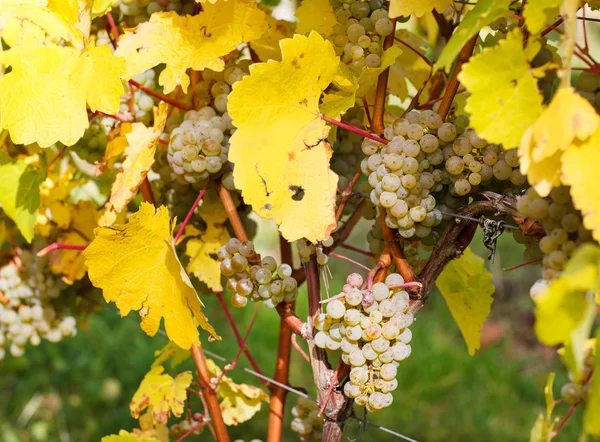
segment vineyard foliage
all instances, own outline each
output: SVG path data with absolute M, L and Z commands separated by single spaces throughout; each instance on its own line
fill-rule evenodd
M 547 442 L 558 436 L 577 406 L 582 408 L 584 434 L 600 437 L 600 392 L 597 314 L 600 308 L 600 198 L 597 171 L 600 160 L 600 64 L 594 52 L 590 17 L 600 6 L 596 1 L 552 0 L 454 2 L 450 0 L 302 0 L 289 20 L 277 19 L 269 4 L 248 0 L 0 0 L 0 98 L 0 359 L 20 356 L 43 339 L 56 343 L 77 333 L 77 324 L 110 302 L 125 316 L 137 311 L 142 331 L 153 337 L 162 327 L 171 342 L 159 353 L 128 406 L 139 427 L 104 437 L 103 442 L 182 440 L 210 432 L 219 441 L 228 441 L 227 427 L 249 421 L 263 406 L 270 409 L 268 441 L 280 441 L 292 340 L 300 338 L 307 342 L 315 384 L 292 410 L 291 428 L 303 440 L 337 441 L 354 406 L 372 413 L 391 406 L 403 360 L 411 355 L 412 323 L 436 283 L 473 357 L 480 348 L 481 329 L 494 306 L 492 275 L 469 246 L 479 225 L 493 261 L 497 237 L 508 234 L 523 247 L 523 262 L 539 275 L 529 294 L 535 303 L 535 333 L 542 344 L 555 348 L 571 381 L 557 389 L 552 372 L 539 402 L 547 407 L 532 424 L 530 442 Z M 260 378 L 271 390 L 238 382 L 228 375 L 243 354 L 261 375 L 228 309 L 245 307 L 257 302 L 253 325 L 267 309 L 277 310 L 282 322 L 274 384 Z M 348 275 L 336 275 L 347 282 L 339 294 L 327 292 L 329 258 L 351 259 L 339 254 L 343 246 L 361 254 L 370 265 Z M 280 235 L 281 259 L 260 255 L 253 245 L 257 216 L 274 221 Z M 235 360 L 221 368 L 203 352 L 216 344 L 225 327 L 232 327 L 240 350 Z M 205 316 L 203 297 L 217 296 L 228 323 Z M 350 233 L 360 220 L 369 230 L 359 243 L 349 244 Z M 309 304 L 309 318 L 296 317 L 293 303 Z M 194 360 L 197 374 L 177 368 L 188 357 Z M 298 294 L 305 282 L 309 299 Z

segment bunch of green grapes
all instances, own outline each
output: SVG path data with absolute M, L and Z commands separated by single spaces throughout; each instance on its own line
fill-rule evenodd
M 363 67 L 370 67 L 375 68 L 381 66 L 382 47 L 384 38 L 394 32 L 394 25 L 385 8 L 385 2 L 381 0 L 364 1 L 360 0 L 330 0 L 335 12 L 338 24 L 334 27 L 334 33 L 331 38 L 337 55 L 343 55 L 343 61 L 348 61 L 351 68 L 359 73 Z
M 249 241 L 241 242 L 233 237 L 218 252 L 218 258 L 221 262 L 220 267 L 221 273 L 228 278 L 227 287 L 234 293 L 231 299 L 232 305 L 239 308 L 244 307 L 250 301 L 261 302 L 269 308 L 274 308 L 281 302 L 292 302 L 298 297 L 297 282 L 292 276 L 292 268 L 287 264 L 282 264 L 278 266 L 276 260 L 270 256 L 263 257 L 259 264 L 251 264 L 251 260 L 256 258 L 253 242 Z
M 76 321 L 72 316 L 64 315 L 55 309 L 53 302 L 65 287 L 64 283 L 48 270 L 47 259 L 38 257 L 29 250 L 24 250 L 19 253 L 18 259 L 0 268 L 0 290 L 7 300 L 6 304 L 0 303 L 0 360 L 5 357 L 7 346 L 11 355 L 15 357 L 23 356 L 27 343 L 38 346 L 43 338 L 53 342 L 58 342 L 67 337 L 73 337 L 76 333 Z
M 354 273 L 349 275 L 342 293 L 327 303 L 327 312 L 319 315 L 315 318 L 315 327 L 318 331 L 314 338 L 315 345 L 324 349 L 342 351 L 342 360 L 351 367 L 349 378 L 343 389 L 345 395 L 355 400 L 356 404 L 366 407 L 368 411 L 378 411 L 390 405 L 393 399 L 391 392 L 397 388 L 396 372 L 399 362 L 407 358 L 411 352 L 410 342 L 412 337 L 409 327 L 413 321 L 413 315 L 409 311 L 409 294 L 403 289 L 404 281 L 401 275 L 393 273 L 387 276 L 385 282 L 376 283 L 370 289 L 362 290 L 363 280 L 360 274 Z
M 587 100 L 595 107 L 597 111 L 600 111 L 600 76 L 593 73 L 584 71 L 580 75 L 577 80 L 575 86 L 579 94 Z
M 592 240 L 591 232 L 587 230 L 583 224 L 581 213 L 573 207 L 568 186 L 560 186 L 552 189 L 548 198 L 541 198 L 534 188 L 530 188 L 517 200 L 517 209 L 521 214 L 535 219 L 540 222 L 545 232 L 545 236 L 540 239 L 538 246 L 543 256 L 542 263 L 543 273 L 542 271 L 543 280 L 535 284 L 529 293 L 534 297 L 543 292 L 548 282 L 554 280 L 560 275 L 574 250 L 582 244 Z
M 544 98 L 544 102 L 548 103 L 553 95 L 555 88 L 555 84 L 558 77 L 556 69 L 547 69 L 544 76 L 537 81 L 538 88 Z M 540 67 L 554 61 L 560 62 L 560 58 L 557 52 L 557 48 L 550 45 L 545 41 L 542 41 L 543 45 L 542 47 L 531 63 L 534 68 Z M 594 104 L 595 98 L 595 94 L 592 94 L 592 104 Z
M 324 252 L 324 247 L 331 247 L 335 241 L 334 237 L 335 233 L 334 231 L 329 237 L 315 245 L 311 243 L 305 239 L 301 239 L 296 242 L 296 246 L 301 260 L 305 263 L 309 261 L 312 255 L 316 255 L 316 260 L 319 266 L 325 266 L 328 262 L 328 256 Z
M 299 435 L 299 438 L 301 442 L 321 441 L 324 422 L 324 418 L 319 415 L 319 407 L 317 403 L 309 399 L 299 396 L 296 404 L 291 410 L 293 418 L 290 429 Z

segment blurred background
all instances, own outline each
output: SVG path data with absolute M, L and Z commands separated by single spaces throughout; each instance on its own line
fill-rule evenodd
M 482 332 L 482 349 L 470 358 L 460 332 L 438 291 L 434 291 L 413 326 L 412 355 L 399 366 L 399 387 L 394 393 L 394 404 L 380 413 L 368 415 L 367 420 L 422 442 L 479 441 L 526 441 L 537 414 L 544 409 L 543 389 L 548 371 L 557 370 L 556 389 L 566 381 L 565 373 L 553 350 L 537 344 L 533 332 L 532 302 L 527 291 L 540 272 L 534 264 L 506 272 L 502 269 L 523 262 L 521 246 L 513 242 L 511 233 L 504 233 L 499 242 L 495 263 L 489 267 L 494 274 L 496 291 L 491 315 Z M 112 305 L 91 316 L 87 330 L 79 329 L 76 337 L 54 345 L 45 341 L 38 347 L 29 346 L 22 358 L 8 357 L 0 363 L 0 442 L 77 442 L 98 441 L 105 435 L 138 427 L 137 422 L 129 416 L 128 404 L 154 359 L 153 352 L 168 343 L 166 337 L 159 334 L 151 338 L 139 329 L 137 314 L 121 319 Z M 277 346 L 279 318 L 276 312 L 261 307 L 247 344 L 265 374 L 272 376 Z M 205 348 L 230 360 L 236 355 L 237 344 L 215 296 L 203 296 L 207 316 L 223 338 L 221 342 L 205 343 Z M 232 439 L 265 439 L 269 406 L 263 405 L 263 409 L 249 422 L 230 428 Z M 290 383 L 315 397 L 310 365 L 293 349 Z M 345 433 L 347 440 L 370 441 L 392 441 L 401 439 L 351 419 Z M 260 221 L 256 243 L 258 252 L 278 257 L 276 228 L 272 223 Z M 331 257 L 329 263 L 333 276 L 329 295 L 338 294 L 348 273 L 361 270 L 348 262 Z M 580 432 L 580 409 L 556 440 L 575 441 Z M 252 306 L 241 310 L 230 308 L 243 335 L 254 313 Z M 238 368 L 228 373 L 235 381 L 261 386 L 257 379 Z M 365 236 L 369 226 L 365 223 L 357 226 L 350 243 L 367 248 Z M 289 411 L 298 399 L 292 394 L 288 394 L 285 441 L 299 440 L 289 427 Z M 354 252 L 340 249 L 340 253 L 370 266 L 368 258 Z M 474 251 L 487 259 L 487 253 L 478 234 L 472 245 Z M 306 294 L 303 290 L 297 303 L 299 316 L 306 317 Z M 187 440 L 213 440 L 207 433 Z M 194 369 L 191 360 L 175 370 Z M 561 403 L 555 413 L 564 415 L 568 407 Z M 239 366 L 249 366 L 242 355 Z

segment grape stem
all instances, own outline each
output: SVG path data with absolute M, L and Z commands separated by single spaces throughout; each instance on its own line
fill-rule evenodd
M 342 248 L 356 252 L 373 259 L 375 258 L 375 254 L 369 251 L 361 249 L 357 247 L 344 243 L 340 243 L 337 245 L 341 248 Z
M 417 106 L 415 109 L 419 110 L 431 108 L 434 104 L 442 100 L 443 98 L 444 97 L 439 97 Z M 459 89 L 456 93 L 455 95 L 466 92 L 466 89 Z
M 110 11 L 106 12 L 106 16 L 110 26 L 115 44 L 118 43 L 119 39 L 119 34 L 117 26 L 113 17 Z
M 133 86 L 152 96 L 161 100 L 173 106 L 183 110 L 192 110 L 193 106 L 188 104 L 182 103 L 167 96 L 159 93 L 155 91 L 144 86 L 136 81 L 132 79 L 128 83 Z
M 140 186 L 140 190 L 142 194 L 144 201 L 149 203 L 153 205 L 155 204 L 154 197 L 152 191 L 151 185 L 147 176 L 146 176 L 142 182 Z
M 374 105 L 374 110 L 372 120 L 371 130 L 380 135 L 384 133 L 385 126 L 384 121 L 385 105 L 387 98 L 387 87 L 390 69 L 388 66 L 378 77 Z M 382 49 L 384 51 L 392 47 L 394 43 L 394 31 L 385 37 Z M 393 29 L 395 29 L 396 23 L 396 19 L 392 19 Z
M 250 353 L 248 349 L 245 345 L 245 341 L 242 337 L 237 326 L 225 301 L 222 292 L 216 291 L 215 294 L 222 308 L 235 336 L 238 346 L 243 352 L 253 368 L 257 373 L 262 374 L 262 372 L 255 360 Z M 261 379 L 261 381 L 264 385 L 268 386 L 268 382 Z
M 181 442 L 183 441 L 195 431 L 205 425 L 206 425 L 206 422 L 199 422 L 199 423 L 194 426 L 193 426 L 178 439 L 177 438 L 176 442 Z
M 310 359 L 309 357 L 300 346 L 298 342 L 297 343 L 297 338 L 298 334 L 292 333 L 291 342 L 292 345 L 309 364 L 310 364 Z
M 452 26 L 441 13 L 434 9 L 432 12 L 435 20 L 438 25 L 441 34 L 443 38 L 445 38 L 447 42 L 452 34 L 453 30 Z
M 202 394 L 206 402 L 206 406 L 213 422 L 217 442 L 230 442 L 229 436 L 220 407 L 216 392 L 210 383 L 211 376 L 207 366 L 205 357 L 202 349 L 199 345 L 192 344 L 190 351 L 195 364 Z
M 340 386 L 343 379 L 350 371 L 350 367 L 346 364 L 340 359 L 336 368 L 334 372 L 333 372 L 329 381 L 329 387 L 326 394 L 325 398 L 322 403 L 318 415 L 320 416 L 322 415 L 332 395 L 335 386 Z
M 280 384 L 289 385 L 289 372 L 291 353 L 292 340 L 295 335 L 293 330 L 286 320 L 283 314 L 280 318 L 278 349 L 274 374 L 274 380 Z M 277 442 L 281 441 L 283 432 L 283 420 L 285 409 L 285 402 L 287 394 L 287 390 L 272 384 L 270 398 L 267 442 Z M 291 245 L 280 233 L 279 240 L 281 262 L 292 266 L 292 252 Z M 282 303 L 286 305 L 287 313 L 291 313 L 293 316 L 295 305 L 294 303 Z
M 332 252 L 330 252 L 329 255 L 330 256 L 341 259 L 345 260 L 365 270 L 369 271 L 372 270 L 368 267 L 352 259 L 342 255 Z
M 331 118 L 321 113 L 321 118 L 325 121 L 336 126 L 361 136 L 375 141 L 384 144 L 388 144 L 389 141 L 376 135 L 356 127 L 350 124 L 340 121 Z
M 445 93 L 442 98 L 438 112 L 443 121 L 446 119 L 450 111 L 455 96 L 458 90 L 459 84 L 458 76 L 461 70 L 463 64 L 467 62 L 473 53 L 476 44 L 479 37 L 478 34 L 469 40 L 461 50 L 453 72 L 447 84 Z
M 427 64 L 431 67 L 433 66 L 433 62 L 427 58 L 424 54 L 417 49 L 413 47 L 408 43 L 401 39 L 397 37 L 393 38 L 400 43 L 405 46 L 417 55 Z
M 56 242 L 49 245 L 38 252 L 37 255 L 39 257 L 45 256 L 47 254 L 53 251 L 61 249 L 72 250 L 85 250 L 87 247 L 87 245 L 68 244 Z
M 342 193 L 342 198 L 338 207 L 336 211 L 336 222 L 339 222 L 343 214 L 344 209 L 347 203 L 351 197 L 353 189 L 356 184 L 362 175 L 361 169 L 357 170 L 352 179 L 345 188 Z
M 51 169 L 50 168 L 62 155 L 66 150 L 69 147 L 65 145 L 61 149 L 50 161 L 47 166 L 47 169 Z
M 193 204 L 189 210 L 176 235 L 174 239 L 176 244 L 182 235 L 194 212 L 200 203 L 207 189 L 208 185 L 200 191 L 196 199 Z
M 540 262 L 542 261 L 542 258 L 537 258 L 535 259 L 529 260 L 525 262 L 509 267 L 505 268 L 502 269 L 505 271 L 511 271 L 517 269 L 521 267 Z
M 403 117 L 409 112 L 417 107 L 419 99 L 426 86 L 432 77 L 433 71 L 432 69 L 424 81 L 419 88 L 419 89 L 415 95 L 412 99 L 409 105 L 405 111 L 402 116 Z
M 559 434 L 564 427 L 575 410 L 582 401 L 583 400 L 581 400 L 574 404 L 573 404 L 567 413 L 559 424 L 556 429 L 551 436 L 555 437 Z M 587 385 L 591 380 L 593 376 L 594 372 L 593 370 L 584 381 L 582 385 Z

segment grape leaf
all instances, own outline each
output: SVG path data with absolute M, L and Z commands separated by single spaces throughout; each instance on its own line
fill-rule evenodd
M 359 88 L 356 93 L 356 97 L 363 97 L 376 85 L 379 75 L 386 69 L 393 64 L 403 51 L 399 46 L 392 46 L 383 53 L 381 57 L 381 64 L 378 68 L 364 67 L 363 68 L 358 79 Z
M 259 39 L 252 40 L 251 46 L 258 56 L 261 61 L 266 61 L 270 60 L 281 61 L 281 52 L 279 44 L 281 39 L 293 37 L 294 24 L 284 20 L 277 20 L 270 15 L 267 15 L 265 19 L 266 26 L 266 30 Z
M 452 0 L 390 0 L 389 11 L 389 17 L 394 18 L 401 16 L 409 16 L 413 14 L 417 17 L 421 17 L 435 9 L 439 12 L 443 12 L 447 7 L 452 5 Z
M 590 332 L 596 312 L 596 307 L 593 301 L 586 295 L 590 291 L 598 292 L 599 286 L 600 248 L 595 245 L 585 244 L 576 250 L 574 254 L 567 264 L 561 276 L 552 282 L 544 293 L 535 298 L 536 308 L 535 312 L 536 316 L 535 331 L 538 338 L 542 343 L 551 346 L 561 344 L 565 344 L 565 353 L 564 357 L 566 365 L 573 374 L 578 375 L 583 367 L 584 347 Z
M 321 112 L 331 118 L 335 119 L 339 119 L 350 107 L 354 106 L 356 98 L 356 93 L 358 89 L 358 80 L 353 71 L 340 61 L 337 73 L 333 79 L 328 93 L 324 94 L 320 108 Z M 335 86 L 335 91 L 331 88 Z
M 303 0 L 296 11 L 295 16 L 299 22 L 296 27 L 296 33 L 305 34 L 309 33 L 313 30 L 319 33 L 326 38 L 330 36 L 334 33 L 334 28 L 337 24 L 337 20 L 333 8 L 328 0 Z
M 118 111 L 123 88 L 120 76 L 124 74 L 125 61 L 111 54 L 110 48 L 90 46 L 82 52 L 75 48 L 52 46 L 30 47 L 16 47 L 0 53 L 0 64 L 13 67 L 11 72 L 0 77 L 0 126 L 8 129 L 12 140 L 17 144 L 28 144 L 37 143 L 42 147 L 47 147 L 59 141 L 68 146 L 72 145 L 81 138 L 89 124 L 86 103 L 90 110 L 113 114 Z
M 159 423 L 166 423 L 171 414 L 180 417 L 184 410 L 184 404 L 187 397 L 186 389 L 189 387 L 192 381 L 192 373 L 188 371 L 179 374 L 174 378 L 168 374 L 163 373 L 165 367 L 159 366 L 155 366 L 146 374 L 139 387 L 132 399 L 129 406 L 132 417 L 138 418 L 143 410 L 151 406 L 154 420 Z
M 154 124 L 152 128 L 148 128 L 142 123 L 122 123 L 121 128 L 121 133 L 118 138 L 127 140 L 127 146 L 125 150 L 126 159 L 123 164 L 123 171 L 117 174 L 111 188 L 111 195 L 107 206 L 117 212 L 121 212 L 137 193 L 139 187 L 145 178 L 155 160 L 154 156 L 158 140 L 164 129 L 168 113 L 168 104 L 160 102 L 158 108 L 154 107 Z M 112 142 L 123 143 L 115 140 Z
M 275 219 L 283 236 L 290 242 L 304 237 L 313 242 L 327 237 L 336 225 L 334 212 L 337 177 L 328 167 L 333 150 L 325 141 L 329 129 L 319 115 L 319 99 L 323 91 L 335 77 L 339 61 L 330 42 L 325 40 L 315 31 L 307 37 L 299 35 L 281 41 L 283 61 L 255 64 L 251 68 L 250 75 L 238 82 L 228 98 L 228 110 L 237 129 L 230 140 L 229 160 L 235 163 L 234 174 L 235 186 L 241 189 L 245 201 L 263 218 Z
M 469 350 L 469 354 L 473 355 L 480 346 L 480 338 L 482 327 L 490 311 L 490 307 L 493 301 L 492 294 L 494 290 L 492 283 L 492 274 L 485 269 L 483 259 L 467 248 L 461 257 L 452 261 L 446 266 L 436 282 L 438 288 L 446 301 L 451 312 L 460 329 Z
M 586 141 L 582 143 L 576 143 L 567 149 L 562 156 L 562 170 L 561 181 L 570 186 L 570 191 L 574 206 L 581 211 L 583 218 L 583 223 L 586 228 L 592 231 L 595 240 L 600 242 L 600 197 L 598 185 L 597 165 L 600 160 L 600 128 Z
M 264 12 L 259 10 L 254 0 L 229 0 L 215 4 L 204 4 L 202 13 L 192 16 L 188 15 L 180 16 L 174 12 L 156 12 L 151 15 L 150 20 L 125 33 L 120 39 L 115 54 L 127 60 L 127 71 L 125 75 L 128 79 L 163 62 L 166 66 L 159 76 L 159 84 L 164 87 L 165 94 L 173 91 L 179 83 L 186 93 L 190 80 L 185 71 L 189 68 L 196 70 L 210 69 L 221 72 L 225 64 L 221 57 L 234 50 L 239 44 L 259 38 L 266 29 Z
M 171 341 L 163 347 L 163 348 L 154 352 L 155 359 L 151 367 L 153 368 L 157 366 L 163 366 L 166 361 L 172 358 L 170 365 L 171 369 L 172 369 L 179 365 L 190 357 L 190 352 L 183 349 Z
M 592 378 L 590 385 L 591 388 L 588 399 L 586 402 L 584 418 L 584 431 L 595 436 L 600 436 L 600 376 L 596 375 L 600 372 L 600 352 L 598 346 L 598 342 L 600 342 L 600 328 L 598 328 L 596 332 L 595 339 L 596 346 L 595 350 L 594 367 L 595 374 Z
M 533 35 L 539 33 L 547 27 L 550 21 L 558 15 L 560 8 L 561 0 L 531 0 L 526 3 L 524 7 L 523 14 L 527 28 Z
M 236 425 L 248 421 L 259 411 L 263 402 L 269 402 L 269 398 L 267 394 L 259 388 L 245 384 L 237 384 L 229 377 L 223 376 L 219 384 L 217 392 L 218 397 L 222 399 L 220 405 L 224 420 L 226 425 Z M 211 360 L 207 359 L 207 366 L 210 373 L 213 377 L 219 377 L 223 371 Z
M 170 222 L 167 207 L 161 207 L 155 211 L 154 206 L 143 202 L 139 211 L 131 216 L 128 224 L 95 228 L 95 239 L 84 251 L 89 278 L 94 286 L 102 288 L 107 302 L 115 302 L 122 315 L 126 316 L 131 310 L 140 310 L 141 328 L 152 337 L 157 331 L 164 316 L 166 335 L 182 348 L 189 349 L 192 344 L 199 344 L 198 332 L 193 318 L 199 322 L 200 326 L 214 337 L 220 339 L 201 310 L 203 305 L 176 255 L 172 235 L 174 223 Z
M 516 29 L 495 47 L 484 49 L 482 53 L 474 56 L 462 68 L 458 78 L 471 95 L 467 100 L 465 109 L 470 115 L 471 125 L 481 137 L 492 143 L 503 144 L 506 149 L 518 146 L 523 134 L 542 112 L 542 97 L 538 91 L 535 75 L 537 71 L 531 69 L 529 63 L 540 47 L 532 43 L 524 51 L 523 46 L 522 35 L 519 29 Z
M 200 232 L 192 226 L 186 227 L 186 235 L 195 230 L 193 237 L 187 241 L 185 253 L 190 259 L 186 269 L 188 272 L 194 274 L 198 279 L 206 284 L 212 291 L 223 291 L 221 281 L 220 262 L 217 257 L 217 253 L 221 246 L 226 243 L 230 237 L 224 224 L 227 218 L 226 214 L 224 219 L 218 216 L 218 212 L 208 212 L 203 218 L 207 225 L 205 232 Z
M 112 435 L 104 436 L 101 440 L 101 442 L 160 442 L 153 437 L 139 436 L 133 433 L 130 433 L 124 430 L 120 430 L 119 435 Z
M 112 9 L 113 0 L 94 0 L 92 8 L 92 13 L 94 17 L 102 16 Z
M 441 69 L 448 69 L 456 58 L 462 48 L 470 38 L 478 34 L 481 29 L 498 19 L 506 15 L 510 4 L 510 0 L 482 0 L 477 2 L 476 6 L 467 12 L 459 25 L 454 31 L 450 39 L 443 50 L 434 66 L 434 70 Z
M 391 93 L 404 100 L 408 97 L 408 92 L 407 79 L 418 90 L 428 77 L 431 71 L 431 67 L 423 58 L 410 49 L 404 49 L 391 66 L 389 76 L 388 87 Z M 401 29 L 396 31 L 395 36 L 402 41 L 408 43 L 413 48 L 421 53 L 421 49 L 426 47 L 427 43 L 415 34 L 406 30 Z M 427 101 L 428 94 L 425 89 L 420 97 L 420 101 Z
M 37 217 L 40 204 L 40 185 L 45 179 L 46 172 L 45 169 L 37 170 L 23 160 L 11 160 L 4 152 L 0 152 L 0 204 L 5 214 L 11 218 L 16 224 L 24 238 L 29 242 L 33 239 L 34 233 L 34 227 Z
M 67 244 L 82 245 L 86 246 L 94 239 L 94 230 L 97 226 L 98 214 L 95 204 L 90 201 L 82 201 L 69 208 L 72 210 L 71 221 L 69 229 L 60 236 L 60 242 Z M 87 268 L 85 264 L 85 258 L 80 251 L 63 249 L 55 252 L 50 255 L 49 268 L 56 274 L 62 275 L 62 279 L 69 284 L 81 279 L 87 274 Z

